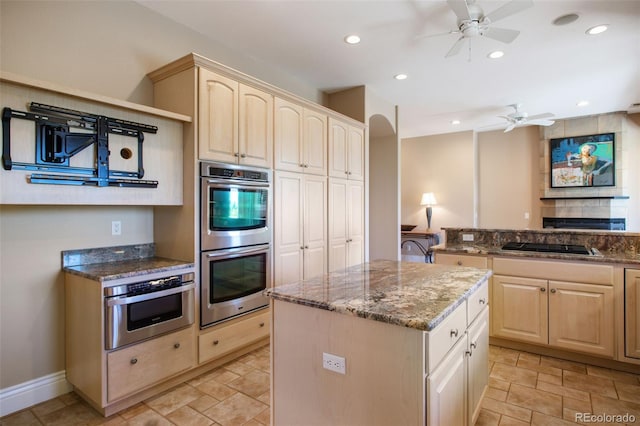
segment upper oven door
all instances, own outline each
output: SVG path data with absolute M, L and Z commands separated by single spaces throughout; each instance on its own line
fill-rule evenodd
M 234 179 L 228 179 L 208 178 L 204 177 L 201 181 L 201 251 L 270 243 L 270 219 L 269 215 L 270 201 L 269 183 L 250 182 Z

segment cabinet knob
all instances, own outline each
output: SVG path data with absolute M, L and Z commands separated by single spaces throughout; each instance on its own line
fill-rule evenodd
M 346 174 L 344 175 L 348 175 L 348 172 L 347 171 L 343 172 Z
M 237 153 L 234 153 L 234 155 L 235 157 L 239 157 L 239 153 L 235 152 Z
M 458 329 L 452 329 L 450 332 L 450 337 L 457 337 L 459 333 Z
M 310 246 L 306 245 L 305 244 L 304 249 L 308 249 L 309 247 Z
M 547 290 L 543 287 L 541 287 L 540 290 L 541 292 L 545 292 Z
M 302 162 L 301 164 L 300 162 L 299 167 L 304 168 L 305 166 Z
M 180 343 L 175 343 L 174 346 L 175 350 L 176 349 L 180 348 Z
M 213 345 L 217 345 L 219 342 L 219 340 L 214 340 L 213 343 Z
M 263 323 L 262 321 L 259 325 L 260 327 L 264 327 L 265 325 L 264 321 Z
M 304 168 L 308 168 L 310 166 L 308 164 L 304 164 L 303 166 Z
M 556 293 L 556 289 L 554 288 L 549 291 L 552 293 Z
M 134 365 L 135 364 L 138 362 L 137 358 L 133 357 L 135 358 L 133 358 L 130 360 L 130 364 Z
M 304 246 L 300 246 L 300 249 L 303 250 L 304 250 Z
M 242 158 L 246 158 L 246 153 L 245 155 L 244 153 L 239 156 Z
M 462 261 L 460 260 L 458 260 L 457 263 L 458 266 L 462 266 Z
M 484 299 L 479 299 L 479 304 L 485 304 L 486 302 L 486 300 Z

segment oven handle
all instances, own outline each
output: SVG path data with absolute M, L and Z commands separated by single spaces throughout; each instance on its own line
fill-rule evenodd
M 206 255 L 207 258 L 216 258 L 227 257 L 231 256 L 235 257 L 249 254 L 267 252 L 269 249 L 269 245 L 262 245 L 257 247 L 246 249 L 235 249 L 225 250 L 220 252 L 208 253 Z
M 153 299 L 175 294 L 179 293 L 186 292 L 195 288 L 195 283 L 191 283 L 168 289 L 134 296 L 127 297 L 126 296 L 108 298 L 106 301 L 106 306 L 113 306 L 129 304 Z
M 223 180 L 219 179 L 207 179 L 207 184 L 226 186 L 230 184 L 247 187 L 258 187 L 269 188 L 269 183 L 265 182 L 255 182 L 243 180 L 233 179 L 225 179 Z

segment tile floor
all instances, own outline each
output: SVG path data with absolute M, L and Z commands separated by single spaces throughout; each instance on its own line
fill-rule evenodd
M 619 415 L 629 414 L 635 417 L 635 424 L 640 425 L 640 374 L 632 374 L 491 346 L 490 351 L 490 382 L 476 426 L 493 425 L 542 425 L 546 426 L 575 424 L 576 413 Z M 67 394 L 0 419 L 1 426 L 28 425 L 140 425 L 149 426 L 178 425 L 269 425 L 269 346 L 265 346 L 232 362 L 105 419 L 72 393 Z M 611 421 L 587 424 L 615 424 Z

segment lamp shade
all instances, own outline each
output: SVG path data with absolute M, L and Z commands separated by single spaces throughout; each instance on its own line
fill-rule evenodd
M 437 202 L 433 193 L 431 192 L 427 192 L 429 193 L 424 193 L 422 194 L 421 205 L 435 205 L 438 203 Z

